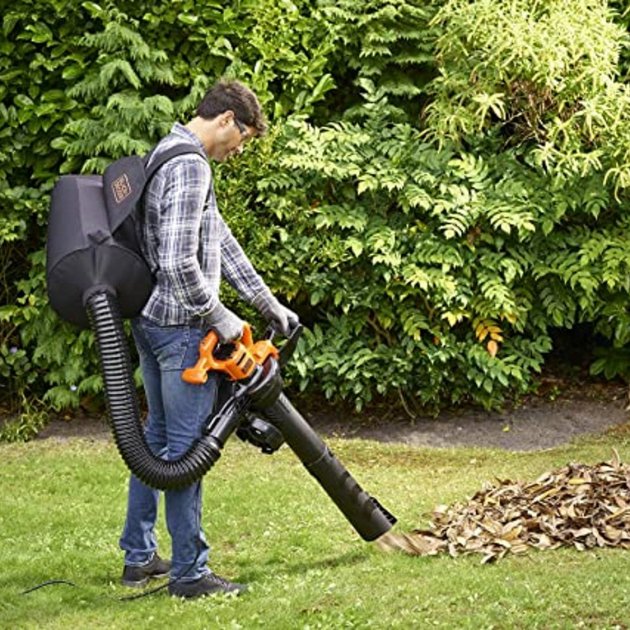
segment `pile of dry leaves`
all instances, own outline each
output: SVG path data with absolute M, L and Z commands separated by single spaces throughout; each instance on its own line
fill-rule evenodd
M 510 553 L 523 553 L 529 548 L 552 549 L 562 546 L 573 546 L 579 550 L 597 547 L 622 547 L 630 550 L 630 466 L 622 464 L 616 451 L 612 461 L 595 465 L 570 464 L 561 469 L 546 473 L 531 483 L 500 481 L 498 485 L 487 485 L 466 503 L 436 507 L 428 530 L 415 530 L 408 534 L 386 534 L 378 540 L 380 547 L 387 550 L 401 550 L 411 555 L 435 555 L 446 551 L 453 556 L 470 553 L 484 554 L 483 562 L 495 561 Z

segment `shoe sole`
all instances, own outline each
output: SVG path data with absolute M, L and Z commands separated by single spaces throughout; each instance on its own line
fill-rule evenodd
M 169 596 L 187 599 L 193 599 L 201 597 L 221 595 L 230 596 L 239 596 L 245 593 L 249 589 L 246 587 L 230 590 L 226 590 L 219 588 L 215 590 L 200 593 L 178 592 L 169 588 Z
M 164 578 L 169 576 L 169 573 L 165 573 L 161 574 L 157 574 L 149 576 L 138 581 L 121 580 L 122 585 L 132 588 L 141 588 L 147 585 L 151 579 L 159 579 Z
M 241 590 L 225 591 L 219 589 L 215 591 L 193 594 L 189 594 L 173 592 L 169 591 L 169 596 L 185 599 L 193 599 L 205 597 L 224 596 L 233 597 L 237 597 L 241 595 L 245 591 Z

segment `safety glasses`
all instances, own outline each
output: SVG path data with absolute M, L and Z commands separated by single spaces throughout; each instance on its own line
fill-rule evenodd
M 235 117 L 234 116 L 233 120 L 239 131 L 242 137 L 242 138 L 246 138 L 248 135 L 248 131 L 244 124 Z

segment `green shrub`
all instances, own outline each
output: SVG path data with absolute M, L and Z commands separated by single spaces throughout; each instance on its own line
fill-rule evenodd
M 588 321 L 619 350 L 628 345 L 629 227 L 626 173 L 629 166 L 627 87 L 618 82 L 618 55 L 626 36 L 612 21 L 603 3 L 447 2 L 424 32 L 434 37 L 435 70 L 424 56 L 409 74 L 420 78 L 412 95 L 431 95 L 419 128 L 414 125 L 413 108 L 387 87 L 387 79 L 405 47 L 389 58 L 391 64 L 371 63 L 379 16 L 386 24 L 411 5 L 366 1 L 366 15 L 334 9 L 349 28 L 340 27 L 344 48 L 366 63 L 355 63 L 353 102 L 340 121 L 321 128 L 298 120 L 286 125 L 275 153 L 279 158 L 258 183 L 260 201 L 286 228 L 270 228 L 261 256 L 298 305 L 310 300 L 313 331 L 307 337 L 298 366 L 302 388 L 315 383 L 328 395 L 354 399 L 359 407 L 381 393 L 436 406 L 469 400 L 488 406 L 500 405 L 507 393 L 527 391 L 551 346 L 551 329 Z M 594 370 L 607 376 L 627 374 L 623 351 L 594 363 Z M 403 43 L 413 51 L 425 49 L 413 38 Z M 529 94 L 517 92 L 515 85 L 528 86 Z
M 625 0 L 610 0 L 609 5 L 613 10 L 613 19 L 625 28 L 626 32 L 630 32 L 630 8 Z M 621 63 L 621 77 L 627 82 L 630 78 L 630 45 L 626 45 L 622 51 L 620 65 Z
M 186 119 L 207 86 L 220 75 L 238 77 L 256 89 L 272 120 L 269 136 L 251 146 L 237 163 L 216 167 L 217 195 L 227 220 L 274 291 L 297 310 L 309 327 L 289 378 L 299 386 L 364 405 L 378 395 L 397 400 L 410 411 L 468 401 L 492 407 L 530 388 L 552 345 L 551 330 L 588 322 L 607 342 L 598 352 L 592 373 L 628 378 L 630 262 L 630 106 L 627 8 L 619 0 L 562 0 L 555 2 L 468 0 L 312 0 L 210 3 L 201 11 L 194 1 L 141 3 L 121 0 L 100 4 L 45 0 L 36 4 L 17 0 L 4 12 L 0 57 L 0 372 L 6 384 L 0 392 L 20 405 L 21 396 L 41 397 L 58 409 L 102 392 L 92 335 L 60 322 L 46 303 L 43 248 L 49 193 L 59 172 L 99 172 L 115 157 L 149 148 L 178 119 Z M 224 297 L 236 308 L 234 294 Z
M 0 151 L 0 268 L 2 305 L 0 309 L 0 372 L 11 385 L 0 392 L 15 402 L 18 390 L 42 396 L 55 408 L 78 405 L 83 396 L 99 395 L 102 389 L 91 332 L 78 332 L 57 318 L 46 303 L 44 244 L 50 191 L 60 172 L 101 172 L 111 160 L 132 152 L 143 153 L 169 129 L 175 119 L 187 118 L 211 82 L 223 75 L 243 78 L 255 88 L 274 118 L 291 111 L 310 112 L 333 86 L 324 69 L 330 44 L 323 19 L 311 16 L 310 3 L 238 2 L 227 8 L 217 4 L 195 16 L 198 7 L 193 1 L 152 3 L 150 11 L 144 3 L 75 4 L 56 0 L 46 0 L 36 6 L 18 1 L 3 15 L 3 38 L 0 42 Z M 20 362 L 9 350 L 19 347 Z M 265 36 L 272 27 L 277 37 Z
M 23 395 L 19 401 L 19 409 L 13 417 L 3 419 L 0 423 L 0 442 L 22 442 L 27 441 L 35 437 L 38 433 L 47 423 L 49 416 L 46 406 L 39 401 L 34 401 L 31 396 L 27 396 Z

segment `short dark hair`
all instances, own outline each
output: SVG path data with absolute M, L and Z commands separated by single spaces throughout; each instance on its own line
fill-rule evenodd
M 261 136 L 265 134 L 267 129 L 266 121 L 257 97 L 248 87 L 236 80 L 221 80 L 208 90 L 199 104 L 195 114 L 205 119 L 212 119 L 228 110 L 232 110 L 239 121 L 255 129 L 256 135 Z

